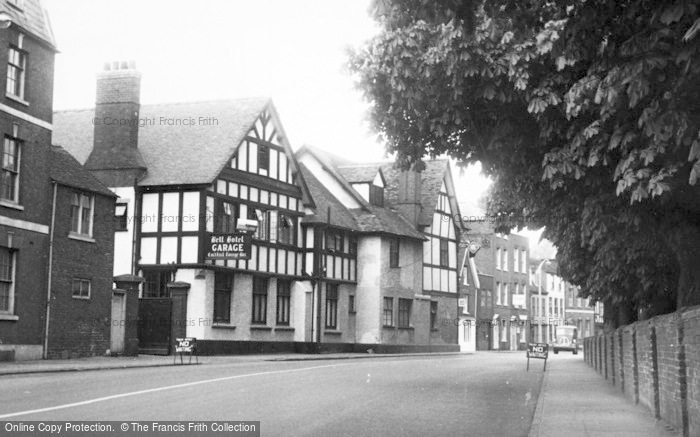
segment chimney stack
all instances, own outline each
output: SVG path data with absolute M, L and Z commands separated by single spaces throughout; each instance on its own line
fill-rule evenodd
M 94 140 L 93 149 L 85 164 L 86 168 L 92 171 L 94 175 L 109 187 L 132 186 L 134 180 L 142 177 L 146 170 L 145 163 L 138 149 L 138 136 L 140 112 L 140 92 L 141 74 L 135 67 L 135 62 L 116 61 L 111 63 L 105 63 L 103 71 L 97 73 L 96 101 L 94 123 Z
M 414 164 L 409 170 L 402 170 L 399 175 L 399 184 L 397 204 L 397 211 L 417 228 L 419 223 L 422 206 L 422 187 L 421 172 L 417 171 Z

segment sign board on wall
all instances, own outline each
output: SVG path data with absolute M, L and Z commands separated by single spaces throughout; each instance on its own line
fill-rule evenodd
M 524 307 L 526 303 L 526 298 L 525 294 L 515 294 L 513 295 L 512 296 L 512 302 L 513 306 L 519 306 Z
M 251 249 L 252 237 L 251 233 L 239 232 L 238 233 L 218 234 L 209 234 L 207 241 L 205 259 L 210 260 L 229 260 L 250 259 L 251 255 Z

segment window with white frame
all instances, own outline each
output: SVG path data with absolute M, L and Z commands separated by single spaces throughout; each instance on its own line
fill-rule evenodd
M 526 250 L 522 250 L 521 253 L 521 260 L 520 258 L 521 264 L 521 273 L 527 273 L 527 254 Z
M 514 261 L 513 266 L 514 272 L 518 272 L 519 266 L 519 260 L 518 262 L 519 256 L 519 251 L 516 247 L 513 252 L 514 256 Z
M 504 248 L 502 255 L 502 270 L 504 271 L 508 271 L 508 262 L 509 252 L 507 248 Z
M 19 184 L 20 168 L 21 148 L 22 142 L 18 139 L 19 133 L 19 124 L 13 124 L 12 135 L 5 135 L 3 145 L 2 167 L 0 177 L 0 199 L 9 201 L 15 203 L 19 203 Z
M 71 210 L 71 233 L 83 236 L 91 237 L 93 232 L 94 200 L 94 196 L 85 193 L 77 192 L 72 193 Z
M 497 305 L 501 305 L 501 297 L 502 293 L 501 284 L 502 283 L 498 282 L 496 284 L 496 303 Z
M 20 99 L 24 99 L 26 60 L 26 53 L 22 48 L 24 35 L 19 33 L 17 45 L 11 44 L 8 51 L 8 63 L 7 72 L 6 93 Z
M 90 299 L 91 283 L 90 279 L 73 278 L 72 285 L 72 297 L 80 299 Z
M 0 315 L 14 315 L 14 251 L 5 247 L 0 247 Z
M 502 249 L 498 248 L 496 250 L 496 269 L 499 270 L 501 269 L 501 250 Z

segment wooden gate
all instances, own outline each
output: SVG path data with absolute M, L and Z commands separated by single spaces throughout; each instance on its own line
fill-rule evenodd
M 138 333 L 140 354 L 165 355 L 169 355 L 171 346 L 171 330 L 172 298 L 143 298 L 139 300 L 139 328 Z

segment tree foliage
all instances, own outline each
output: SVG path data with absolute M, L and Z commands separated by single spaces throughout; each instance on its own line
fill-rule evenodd
M 529 217 L 529 225 L 547 225 L 545 234 L 557 247 L 562 274 L 597 300 L 632 303 L 638 310 L 664 311 L 676 306 L 700 303 L 700 110 L 700 14 L 697 1 L 612 0 L 490 0 L 375 0 L 372 10 L 383 31 L 350 56 L 350 66 L 371 105 L 373 127 L 402 166 L 419 165 L 422 156 L 448 154 L 463 163 L 480 161 L 485 172 L 494 179 L 489 210 L 503 219 L 501 224 L 507 227 L 509 216 Z

